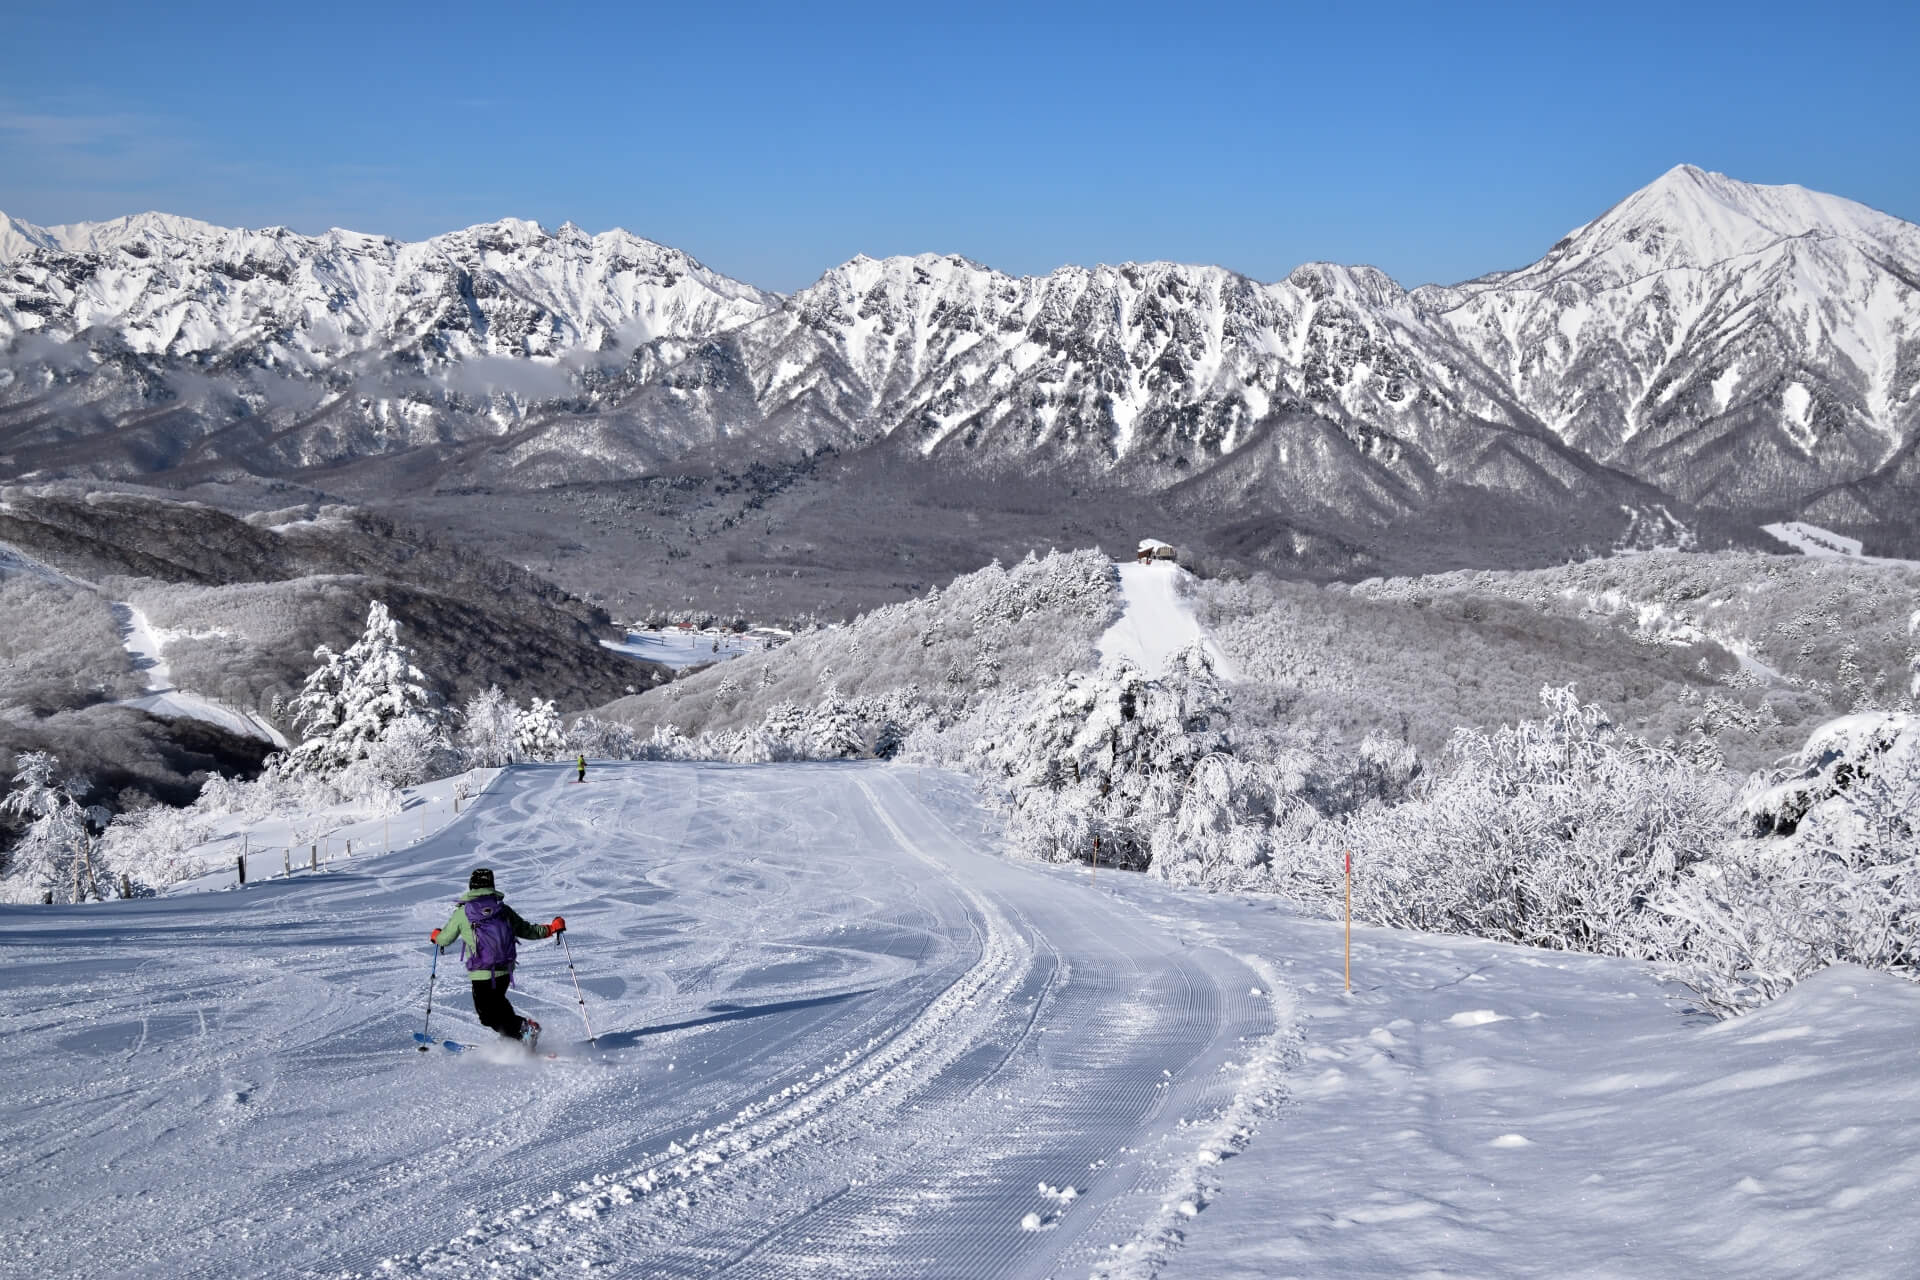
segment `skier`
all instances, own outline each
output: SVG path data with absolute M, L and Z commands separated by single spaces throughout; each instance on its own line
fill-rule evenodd
M 517 1014 L 507 998 L 516 956 L 516 938 L 540 940 L 565 931 L 565 920 L 557 915 L 550 924 L 531 924 L 509 907 L 495 887 L 492 869 L 481 867 L 471 873 L 468 891 L 462 895 L 446 925 L 432 931 L 429 939 L 442 950 L 458 942 L 464 944 L 476 1015 L 482 1024 L 508 1038 L 522 1041 L 533 1051 L 541 1028 L 537 1021 Z
M 578 756 L 577 763 L 578 774 L 577 778 L 577 782 L 584 783 L 586 763 L 583 753 Z

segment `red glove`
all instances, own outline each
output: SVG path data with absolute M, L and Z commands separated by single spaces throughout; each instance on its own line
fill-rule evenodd
M 563 917 L 556 916 L 551 923 L 550 928 L 550 934 L 558 934 L 564 932 L 566 925 Z
M 430 941 L 437 945 L 439 940 L 440 932 L 440 928 L 435 928 L 430 935 Z

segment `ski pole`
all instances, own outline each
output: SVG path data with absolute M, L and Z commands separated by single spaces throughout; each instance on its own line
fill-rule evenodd
M 435 983 L 437 979 L 437 962 L 441 949 L 436 945 L 433 949 L 433 958 L 430 976 L 429 994 L 427 1003 L 426 1020 L 422 1033 L 423 1041 L 418 1047 L 420 1052 L 427 1052 L 429 1048 L 429 1041 L 431 1010 Z
M 576 993 L 590 1042 L 597 1049 L 597 1041 L 591 1028 L 584 999 L 571 954 L 570 944 L 566 940 L 566 931 L 562 930 L 557 936 L 566 954 L 569 970 L 576 988 Z

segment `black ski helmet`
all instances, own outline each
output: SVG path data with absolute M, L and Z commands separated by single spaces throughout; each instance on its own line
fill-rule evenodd
M 470 874 L 469 885 L 470 890 L 491 889 L 495 888 L 494 876 L 491 868 L 481 867 L 476 869 Z

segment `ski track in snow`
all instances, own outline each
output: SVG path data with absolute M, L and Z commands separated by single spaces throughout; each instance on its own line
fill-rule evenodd
M 125 1275 L 462 1275 L 497 1267 L 510 1275 L 1031 1277 L 1085 1273 L 1137 1237 L 1178 1244 L 1156 1225 L 1171 1195 L 1191 1196 L 1205 1146 L 1227 1147 L 1255 1114 L 1239 1087 L 1245 1068 L 1285 1035 L 1260 974 L 1222 948 L 1190 945 L 1082 883 L 972 850 L 884 766 L 601 765 L 583 787 L 558 768 L 514 768 L 462 819 L 414 850 L 228 894 L 7 913 L 3 1033 L 12 1097 L 0 1104 L 0 1254 L 39 1272 L 90 1257 Z M 523 1061 L 475 1027 L 457 959 L 442 957 L 433 1029 L 481 1048 L 460 1056 L 414 1053 L 430 955 L 424 943 L 477 862 L 495 866 L 508 899 L 532 919 L 564 912 L 600 1047 L 585 1044 L 563 958 L 552 945 L 525 944 L 516 1005 L 540 1018 L 561 1059 Z M 1259 1109 L 1278 1093 L 1276 1076 L 1260 1082 Z

